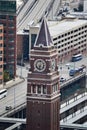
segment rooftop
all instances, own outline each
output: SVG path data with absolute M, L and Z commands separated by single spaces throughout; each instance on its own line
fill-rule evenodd
M 69 18 L 59 21 L 56 20 L 50 21 L 47 22 L 49 27 L 50 35 L 53 37 L 63 34 L 65 31 L 65 33 L 71 30 L 79 27 L 83 25 L 87 24 L 87 20 L 83 20 L 74 18 Z M 34 27 L 35 28 L 41 26 L 39 24 L 35 25 L 32 24 L 30 28 Z
M 51 36 L 55 36 L 59 34 L 59 35 L 65 32 L 69 32 L 68 31 L 73 29 L 76 28 L 81 27 L 79 26 L 87 24 L 87 20 L 73 19 L 66 19 L 60 22 L 57 22 L 56 20 L 55 24 L 49 24 L 49 28 Z
M 41 46 L 39 45 L 47 46 L 51 46 L 52 45 L 52 41 L 51 38 L 47 24 L 46 20 L 47 19 L 43 18 L 41 26 L 39 32 L 38 36 L 35 43 L 35 46 Z

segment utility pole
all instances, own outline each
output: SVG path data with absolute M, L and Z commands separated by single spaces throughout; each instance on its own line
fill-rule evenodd
M 23 59 L 23 54 L 22 52 L 21 63 L 21 69 L 20 76 L 22 79 L 22 71 Z

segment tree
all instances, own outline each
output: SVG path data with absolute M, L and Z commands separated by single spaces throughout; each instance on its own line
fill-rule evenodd
M 5 70 L 4 73 L 3 78 L 4 76 L 4 82 L 6 82 L 10 80 L 10 76 L 8 71 Z

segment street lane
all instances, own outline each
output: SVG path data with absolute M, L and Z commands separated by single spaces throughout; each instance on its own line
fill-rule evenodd
M 79 61 L 75 62 L 71 62 L 63 63 L 59 64 L 58 67 L 60 77 L 63 77 L 67 79 L 67 80 L 73 77 L 69 76 L 69 72 L 71 68 L 72 69 L 80 67 L 81 65 L 85 65 L 86 67 L 87 68 L 87 57 L 85 57 L 87 56 L 83 57 L 83 59 Z M 68 68 L 67 64 L 70 64 L 69 69 Z M 87 69 L 86 70 L 85 68 L 85 70 L 87 74 Z
M 7 107 L 5 106 L 12 106 L 12 108 L 13 108 L 25 102 L 26 101 L 27 85 L 27 77 L 28 69 L 26 69 L 26 67 L 17 66 L 17 74 L 19 77 L 21 73 L 22 75 L 20 76 L 25 78 L 25 81 L 15 86 L 8 89 L 7 97 L 4 98 L 0 100 L 0 116 L 1 114 L 6 112 L 5 108 Z M 86 65 L 87 68 L 87 57 L 86 57 L 81 60 L 74 63 L 75 62 L 68 62 L 72 65 L 71 66 L 69 70 L 68 67 L 67 68 L 66 63 L 63 63 L 58 66 L 59 68 L 60 74 L 59 72 L 60 77 L 63 77 L 67 79 L 71 78 L 73 78 L 69 76 L 69 71 L 70 69 L 75 67 L 79 67 L 83 64 Z
M 17 85 L 7 90 L 7 96 L 4 98 L 0 100 L 0 116 L 1 114 L 6 112 L 5 108 L 7 107 L 5 106 L 11 106 L 13 108 L 17 106 L 18 106 L 26 101 L 26 97 L 27 85 L 27 81 L 26 80 L 20 84 Z
M 20 74 L 21 70 L 23 75 L 21 75 L 24 79 L 25 77 L 25 81 L 8 89 L 7 92 L 7 96 L 4 98 L 0 100 L 0 116 L 1 114 L 6 112 L 5 108 L 7 107 L 5 106 L 11 106 L 13 108 L 17 106 L 18 106 L 26 101 L 27 86 L 27 77 L 26 79 L 28 71 L 27 69 L 26 71 L 26 67 L 22 67 L 21 69 L 21 66 L 17 66 L 17 75 L 20 76 Z

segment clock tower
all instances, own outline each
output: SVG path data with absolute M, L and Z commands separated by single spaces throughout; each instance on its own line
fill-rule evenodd
M 42 21 L 39 33 L 36 39 L 36 41 L 33 48 L 30 53 L 30 68 L 28 73 L 27 88 L 27 112 L 26 117 L 27 115 L 27 121 L 26 130 L 60 130 L 60 121 L 59 117 L 60 101 L 60 96 L 59 83 L 59 79 L 58 66 L 57 68 L 58 62 L 58 53 L 53 44 L 51 38 L 47 24 L 45 17 Z

